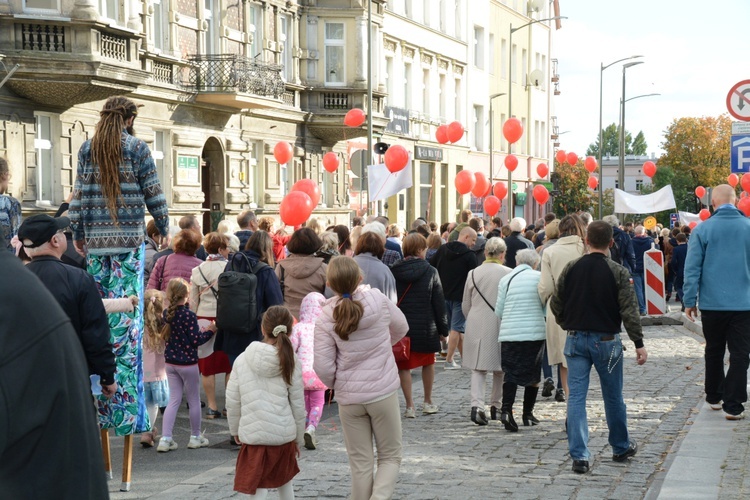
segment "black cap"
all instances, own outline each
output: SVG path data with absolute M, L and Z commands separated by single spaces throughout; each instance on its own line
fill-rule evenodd
M 18 233 L 18 239 L 22 242 L 24 247 L 31 248 L 38 247 L 48 242 L 59 230 L 67 228 L 70 224 L 70 219 L 66 217 L 62 217 L 54 218 L 45 214 L 37 214 L 29 217 L 25 219 L 19 228 Z

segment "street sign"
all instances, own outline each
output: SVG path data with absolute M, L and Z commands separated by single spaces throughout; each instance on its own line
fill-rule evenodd
M 750 134 L 743 134 L 741 135 L 732 135 L 730 143 L 731 173 L 746 173 L 750 172 Z
M 743 121 L 750 121 L 750 80 L 743 80 L 732 87 L 729 92 L 726 99 L 727 108 L 730 114 L 737 119 Z
M 674 228 L 679 219 L 679 215 L 676 213 L 670 213 L 670 229 Z
M 750 134 L 750 122 L 743 122 L 733 121 L 732 124 L 731 135 L 737 135 Z

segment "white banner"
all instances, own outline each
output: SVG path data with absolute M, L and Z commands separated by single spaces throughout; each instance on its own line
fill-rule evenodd
M 686 225 L 692 222 L 696 222 L 699 225 L 702 221 L 699 215 L 694 213 L 679 211 L 679 220 L 682 224 Z
M 615 189 L 615 213 L 644 214 L 650 214 L 671 209 L 676 208 L 676 204 L 671 186 L 672 185 L 668 185 L 663 188 L 653 193 L 645 195 L 633 195 L 619 189 Z
M 412 163 L 410 160 L 406 167 L 399 172 L 391 173 L 384 164 L 376 165 L 370 165 L 368 168 L 368 194 L 370 194 L 370 201 L 376 201 L 381 199 L 385 199 L 413 185 L 412 174 Z

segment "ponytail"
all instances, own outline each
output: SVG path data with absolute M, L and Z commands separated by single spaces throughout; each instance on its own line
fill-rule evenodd
M 151 351 L 159 354 L 163 354 L 165 349 L 166 341 L 162 334 L 164 324 L 163 313 L 164 309 L 162 292 L 155 289 L 151 289 L 146 292 L 144 300 L 144 320 L 145 328 L 143 340 L 144 346 Z
M 261 325 L 261 328 L 266 337 L 274 339 L 281 369 L 282 377 L 287 385 L 292 385 L 292 378 L 295 367 L 295 357 L 294 350 L 289 335 L 292 330 L 294 320 L 292 315 L 286 307 L 282 306 L 272 306 L 264 313 Z
M 184 301 L 188 296 L 189 290 L 187 282 L 181 278 L 174 278 L 169 281 L 166 293 L 166 297 L 170 304 L 167 310 L 164 326 L 161 329 L 160 334 L 166 344 L 171 335 L 171 323 L 178 307 L 182 306 Z
M 360 268 L 354 259 L 343 255 L 332 258 L 327 268 L 327 281 L 331 289 L 342 297 L 333 310 L 333 318 L 335 322 L 334 331 L 344 341 L 348 340 L 350 335 L 357 329 L 364 312 L 361 302 L 353 299 L 352 296 L 362 280 Z

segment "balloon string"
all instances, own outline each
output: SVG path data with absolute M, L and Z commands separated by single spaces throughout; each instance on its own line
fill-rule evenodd
M 391 177 L 395 177 L 395 173 L 391 173 L 385 180 L 380 188 L 375 195 L 370 201 L 371 202 L 372 202 L 376 201 L 378 196 L 383 189 L 387 183 L 387 182 Z

